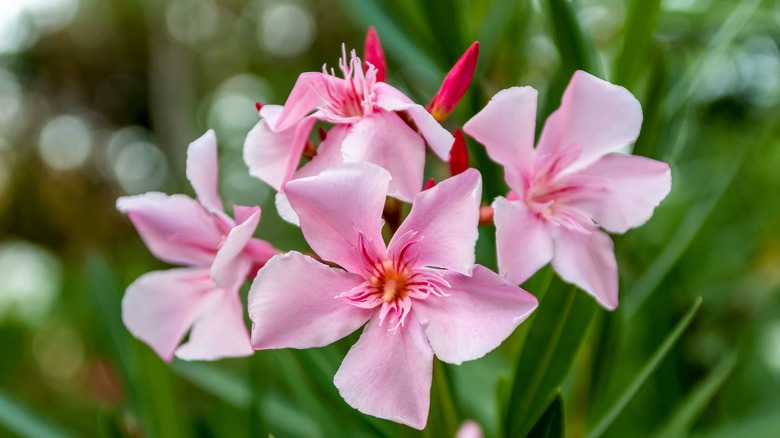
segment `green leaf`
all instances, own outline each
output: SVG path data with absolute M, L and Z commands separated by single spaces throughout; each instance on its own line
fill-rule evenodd
M 506 436 L 525 436 L 542 415 L 554 398 L 556 392 L 569 373 L 577 352 L 587 333 L 597 306 L 595 302 L 590 296 L 574 287 L 557 281 L 544 296 L 537 311 L 520 356 L 513 380 L 506 416 Z
M 394 56 L 400 58 L 401 64 L 413 64 L 422 66 L 439 77 L 443 77 L 443 70 L 430 59 L 409 36 L 389 15 L 378 2 L 361 0 L 346 0 L 347 9 L 352 15 L 354 19 L 366 27 L 370 25 L 375 26 L 385 47 L 385 53 L 390 53 Z
M 571 2 L 567 0 L 547 0 L 549 23 L 553 31 L 553 38 L 561 59 L 561 72 L 563 76 L 568 78 L 577 69 L 591 70 L 594 66 L 590 49 L 590 45 L 586 40 L 584 33 L 578 21 Z
M 675 326 L 644 366 L 640 370 L 623 392 L 610 406 L 602 417 L 596 423 L 591 429 L 587 436 L 589 438 L 596 438 L 601 436 L 629 403 L 649 377 L 651 375 L 677 342 L 690 324 L 700 307 L 702 300 L 700 296 L 693 303 L 687 312 Z
M 615 82 L 627 86 L 632 85 L 647 56 L 647 49 L 660 12 L 661 0 L 633 0 L 630 6 L 627 20 L 624 26 L 625 34 L 620 55 L 616 58 L 615 71 Z
M 0 389 L 0 425 L 11 432 L 21 436 L 35 438 L 67 438 L 75 436 L 30 411 L 4 391 Z
M 559 393 L 539 420 L 530 431 L 528 435 L 529 438 L 560 438 L 565 437 L 565 419 L 562 396 Z
M 737 362 L 737 357 L 736 353 L 731 353 L 724 358 L 687 396 L 680 405 L 676 408 L 674 413 L 659 430 L 654 436 L 674 438 L 688 436 L 688 432 L 696 420 L 712 399 L 716 395 L 720 388 L 730 375 L 734 368 Z
M 182 415 L 177 403 L 170 369 L 148 348 L 133 340 L 125 328 L 121 316 L 121 299 L 122 289 L 106 259 L 101 254 L 93 254 L 88 259 L 86 265 L 87 288 L 92 296 L 92 301 L 95 305 L 109 336 L 109 351 L 120 368 L 124 388 L 128 391 L 130 402 L 134 412 L 139 416 L 147 434 L 152 437 L 176 437 L 185 435 Z

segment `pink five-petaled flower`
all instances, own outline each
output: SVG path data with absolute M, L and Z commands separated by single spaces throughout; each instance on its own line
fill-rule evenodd
M 497 347 L 537 306 L 536 298 L 486 268 L 474 264 L 481 185 L 480 174 L 472 168 L 416 195 L 410 213 L 386 247 L 382 239 L 382 213 L 391 176 L 383 168 L 367 163 L 347 163 L 310 178 L 291 181 L 286 188 L 290 203 L 299 215 L 302 232 L 313 250 L 322 258 L 344 269 L 333 268 L 295 251 L 272 258 L 258 273 L 248 296 L 249 315 L 252 320 L 252 345 L 257 349 L 321 347 L 341 339 L 367 323 L 360 338 L 346 356 L 333 380 L 343 398 L 358 411 L 423 429 L 426 423 L 430 400 L 433 355 L 446 362 L 455 363 L 476 359 Z
M 116 207 L 127 215 L 152 253 L 163 261 L 189 267 L 148 273 L 140 277 L 129 286 L 123 299 L 122 312 L 124 323 L 132 334 L 149 345 L 162 358 L 168 362 L 175 356 L 190 360 L 212 360 L 225 357 L 247 356 L 253 352 L 244 320 L 244 314 L 238 290 L 245 280 L 277 252 L 270 244 L 251 237 L 260 220 L 260 207 L 234 207 L 235 221 L 224 213 L 223 206 L 217 191 L 217 147 L 215 134 L 211 130 L 189 145 L 186 174 L 196 193 L 197 201 L 185 195 L 168 195 L 157 192 L 118 198 Z M 189 330 L 189 339 L 184 345 L 178 346 Z
M 393 175 L 388 194 L 408 203 L 422 189 L 425 158 L 425 139 L 441 160 L 447 160 L 454 137 L 445 129 L 421 106 L 414 103 L 400 91 L 376 79 L 377 69 L 369 64 L 365 72 L 361 61 L 352 50 L 350 61 L 344 51 L 339 63 L 345 79 L 337 78 L 335 74 L 309 72 L 300 75 L 284 106 L 264 105 L 259 112 L 261 119 L 248 135 L 244 147 L 244 158 L 252 175 L 264 181 L 281 193 L 277 197 L 277 207 L 285 219 L 295 222 L 295 218 L 284 199 L 284 186 L 289 180 L 315 175 L 326 169 L 345 162 L 371 162 L 383 167 Z M 317 149 L 316 156 L 297 170 L 311 129 L 318 119 L 335 125 Z M 410 127 L 398 113 L 402 111 L 413 121 L 420 134 Z
M 533 145 L 535 125 L 537 91 L 530 87 L 514 87 L 498 92 L 480 113 L 474 116 L 464 127 L 465 132 L 484 145 L 490 157 L 504 167 L 505 178 L 512 191 L 507 198 L 499 197 L 494 203 L 499 271 L 512 283 L 519 284 L 549 262 L 563 279 L 584 289 L 608 310 L 618 306 L 618 275 L 612 240 L 599 226 L 610 232 L 621 233 L 646 222 L 671 189 L 671 174 L 668 164 L 647 158 L 611 152 L 634 141 L 638 136 L 642 120 L 641 105 L 629 91 L 578 70 L 574 75 L 563 96 L 561 106 L 547 119 L 537 146 Z

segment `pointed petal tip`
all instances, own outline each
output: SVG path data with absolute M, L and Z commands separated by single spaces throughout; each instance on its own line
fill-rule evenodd
M 441 87 L 426 108 L 434 117 L 437 121 L 441 122 L 446 119 L 456 106 L 467 90 L 471 82 L 476 67 L 479 50 L 479 44 L 476 40 L 463 54 L 453 66 L 444 79 L 442 83 Z
M 386 70 L 387 70 L 384 52 L 376 29 L 372 25 L 367 30 L 364 49 L 364 59 L 367 69 L 369 64 L 376 69 L 376 79 L 380 82 L 386 82 Z

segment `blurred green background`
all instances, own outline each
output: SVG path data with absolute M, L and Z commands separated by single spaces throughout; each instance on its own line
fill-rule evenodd
M 621 278 L 621 307 L 613 314 L 594 307 L 581 291 L 572 312 L 593 313 L 581 324 L 582 344 L 564 365 L 561 396 L 543 418 L 566 426 L 566 436 L 780 436 L 780 92 L 780 0 L 534 0 L 430 0 L 3 0 L 0 4 L 0 436 L 259 436 L 270 431 L 276 436 L 447 436 L 462 419 L 475 418 L 492 437 L 523 414 L 504 411 L 517 358 L 532 321 L 527 322 L 499 350 L 476 362 L 435 370 L 450 382 L 449 389 L 436 380 L 428 431 L 420 432 L 358 414 L 341 400 L 330 379 L 356 335 L 323 350 L 259 352 L 249 359 L 167 365 L 125 331 L 119 314 L 123 289 L 142 273 L 166 267 L 150 255 L 127 220 L 114 210 L 117 196 L 153 191 L 192 193 L 184 177 L 185 146 L 208 128 L 215 128 L 220 144 L 221 191 L 226 203 L 264 206 L 258 234 L 283 250 L 306 248 L 298 230 L 277 218 L 270 188 L 248 176 L 241 154 L 244 136 L 257 120 L 253 102 L 282 103 L 299 73 L 336 64 L 342 42 L 361 51 L 367 26 L 377 27 L 389 64 L 389 81 L 424 105 L 434 94 L 444 74 L 474 39 L 482 44 L 473 86 L 445 126 L 452 129 L 463 124 L 498 90 L 515 85 L 531 85 L 540 90 L 540 123 L 556 106 L 571 73 L 579 67 L 630 89 L 641 100 L 646 118 L 634 152 L 671 163 L 674 189 L 647 225 L 615 239 Z M 471 142 L 471 164 L 483 171 L 486 201 L 505 192 L 501 171 Z M 482 229 L 477 260 L 494 268 L 492 229 Z M 529 281 L 526 289 L 540 295 L 552 276 L 548 268 Z M 446 177 L 446 166 L 430 156 L 429 175 Z M 688 326 L 685 316 L 698 296 L 704 301 Z M 532 386 L 534 374 L 519 387 Z

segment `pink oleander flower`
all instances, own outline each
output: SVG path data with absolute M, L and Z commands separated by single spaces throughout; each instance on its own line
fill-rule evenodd
M 425 140 L 442 160 L 447 161 L 454 137 L 436 121 L 423 107 L 413 102 L 399 90 L 377 79 L 377 68 L 368 64 L 364 72 L 364 65 L 352 50 L 349 62 L 344 51 L 339 63 L 344 79 L 338 78 L 323 67 L 323 73 L 309 72 L 300 75 L 284 106 L 264 105 L 259 112 L 261 120 L 249 133 L 244 146 L 244 158 L 251 174 L 267 183 L 280 193 L 277 197 L 277 206 L 283 217 L 295 223 L 294 214 L 290 211 L 284 197 L 284 184 L 293 179 L 316 175 L 323 170 L 345 162 L 369 162 L 382 166 L 393 175 L 388 194 L 409 203 L 417 192 L 421 192 L 425 159 Z M 318 120 L 334 124 L 325 141 L 321 142 L 313 158 L 298 169 L 312 127 Z M 417 131 L 407 123 L 406 118 L 415 125 Z
M 330 267 L 296 251 L 274 257 L 258 272 L 247 301 L 252 322 L 252 345 L 257 349 L 295 348 L 302 349 L 329 345 L 367 324 L 358 342 L 350 349 L 333 380 L 343 398 L 360 412 L 424 429 L 429 408 L 433 355 L 446 362 L 458 364 L 478 358 L 497 347 L 537 306 L 536 298 L 486 268 L 474 264 L 481 185 L 480 174 L 472 168 L 416 195 L 410 213 L 386 246 L 382 238 L 382 213 L 391 176 L 385 169 L 368 163 L 348 163 L 313 176 L 292 181 L 287 184 L 287 195 L 300 220 L 302 232 L 316 254 L 341 268 Z
M 640 104 L 628 90 L 578 70 L 574 75 L 563 96 L 561 106 L 547 119 L 536 149 L 533 144 L 534 139 L 537 91 L 530 87 L 514 87 L 498 92 L 482 111 L 473 117 L 464 127 L 465 132 L 484 145 L 489 156 L 504 167 L 506 181 L 512 191 L 509 196 L 497 198 L 494 203 L 499 271 L 512 283 L 520 284 L 549 262 L 563 279 L 582 288 L 609 310 L 618 306 L 618 275 L 612 240 L 599 226 L 610 232 L 622 233 L 649 220 L 655 207 L 666 197 L 671 187 L 671 174 L 668 164 L 647 158 L 611 152 L 636 140 L 643 118 Z
M 461 57 L 447 74 L 440 88 L 427 107 L 428 110 L 438 122 L 442 122 L 448 117 L 467 90 L 473 77 L 477 62 L 479 50 L 479 42 L 474 42 Z
M 164 360 L 169 361 L 175 356 L 189 360 L 206 360 L 249 355 L 253 352 L 244 319 L 244 311 L 238 292 L 240 286 L 277 252 L 269 243 L 251 237 L 260 221 L 260 207 L 234 206 L 235 221 L 225 214 L 217 189 L 217 145 L 213 131 L 209 131 L 189 145 L 186 174 L 197 196 L 197 200 L 184 195 L 168 195 L 157 192 L 118 198 L 116 207 L 127 215 L 152 253 L 161 260 L 188 267 L 148 273 L 140 277 L 128 287 L 122 303 L 123 321 L 133 335 L 146 343 Z M 179 345 L 189 330 L 189 339 L 184 345 Z

